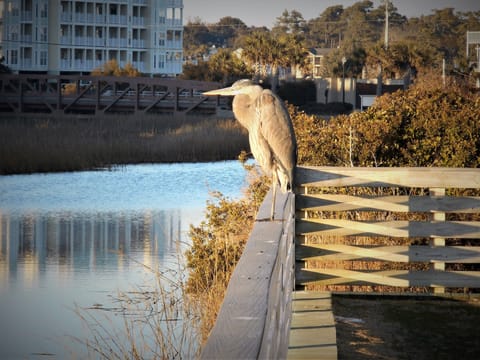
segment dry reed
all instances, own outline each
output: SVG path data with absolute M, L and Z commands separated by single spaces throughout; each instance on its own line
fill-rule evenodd
M 248 141 L 246 132 L 238 123 L 231 119 L 221 119 L 192 116 L 175 117 L 171 115 L 116 116 L 108 115 L 101 117 L 67 117 L 61 119 L 39 115 L 34 118 L 0 118 L 0 174 L 83 170 L 109 167 L 118 164 L 143 163 L 213 161 L 235 159 L 241 150 L 248 149 Z
M 195 299 L 190 298 L 185 291 L 185 270 L 181 264 L 185 263 L 178 257 L 178 270 L 169 269 L 161 271 L 143 265 L 146 271 L 154 275 L 155 281 L 138 287 L 132 291 L 121 291 L 116 296 L 112 296 L 113 307 L 94 306 L 87 308 L 76 307 L 76 313 L 86 326 L 90 335 L 87 339 L 74 338 L 85 346 L 88 354 L 88 358 L 115 359 L 188 359 L 199 357 L 199 330 L 198 326 L 201 308 Z M 119 328 L 114 321 L 119 315 L 123 321 L 123 325 Z

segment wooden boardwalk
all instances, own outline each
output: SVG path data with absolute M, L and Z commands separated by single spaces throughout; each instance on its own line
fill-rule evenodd
M 246 248 L 232 276 L 222 308 L 202 354 L 202 359 L 338 359 L 336 333 L 330 291 L 341 291 L 414 294 L 423 293 L 438 294 L 475 291 L 480 288 L 480 272 L 469 264 L 480 263 L 480 217 L 480 169 L 466 168 L 363 168 L 298 166 L 296 173 L 296 194 L 277 194 L 275 221 L 263 221 L 269 215 L 272 193 L 268 194 L 263 202 Z M 292 291 L 303 286 L 327 292 Z
M 325 292 L 297 291 L 293 293 L 292 310 L 292 320 L 290 330 L 290 336 L 287 359 L 309 359 L 332 360 L 337 359 L 337 355 L 336 332 L 331 300 L 331 293 Z

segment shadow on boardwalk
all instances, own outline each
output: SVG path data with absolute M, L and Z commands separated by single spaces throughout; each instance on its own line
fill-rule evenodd
M 480 302 L 478 298 L 468 301 L 460 301 L 426 298 L 405 298 L 381 296 L 358 297 L 332 295 L 332 302 L 336 325 L 338 352 L 338 359 L 455 359 L 480 359 L 480 343 L 478 339 L 478 325 L 480 321 Z

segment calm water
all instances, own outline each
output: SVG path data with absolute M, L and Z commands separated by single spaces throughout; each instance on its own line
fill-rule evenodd
M 88 331 L 74 310 L 77 306 L 81 308 L 111 306 L 113 297 L 120 291 L 129 291 L 150 282 L 152 275 L 143 265 L 161 269 L 176 268 L 178 245 L 188 242 L 187 232 L 190 224 L 196 224 L 203 219 L 205 204 L 211 190 L 219 191 L 232 198 L 239 197 L 244 184 L 244 170 L 237 161 L 212 163 L 157 165 L 134 165 L 121 167 L 113 171 L 84 172 L 37 175 L 0 176 L 0 359 L 47 358 L 63 359 L 82 356 L 83 346 L 73 341 L 71 337 L 86 338 Z

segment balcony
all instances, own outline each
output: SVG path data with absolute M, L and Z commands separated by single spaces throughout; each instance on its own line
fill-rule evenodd
M 171 8 L 179 8 L 183 7 L 183 5 L 182 0 L 167 0 L 166 3 L 166 7 Z
M 136 16 L 132 17 L 132 25 L 137 26 L 144 26 L 145 24 L 145 19 L 142 17 L 134 17 Z
M 31 44 L 32 42 L 32 35 L 21 35 L 20 37 L 20 41 L 23 43 L 27 43 Z
M 182 20 L 180 19 L 166 19 L 165 21 L 165 25 L 169 27 L 181 27 L 182 25 Z
M 20 15 L 21 21 L 24 22 L 31 22 L 32 20 L 32 11 L 22 11 Z
M 145 48 L 145 40 L 137 39 L 133 39 L 132 42 L 132 46 L 135 48 Z
M 61 36 L 60 39 L 60 44 L 63 45 L 70 45 L 72 44 L 71 39 L 71 37 L 69 36 Z
M 173 49 L 182 49 L 183 47 L 182 41 L 171 41 L 167 40 L 165 46 L 166 48 Z
M 106 45 L 106 40 L 103 38 L 95 38 L 94 41 L 94 46 L 100 46 L 102 47 Z
M 105 24 L 106 20 L 106 16 L 102 15 L 95 15 L 94 20 L 95 23 Z
M 75 37 L 74 41 L 74 45 L 79 46 L 86 46 L 88 45 L 88 41 L 87 37 L 86 37 L 78 36 L 80 37 Z
M 87 18 L 86 14 L 82 13 L 75 13 L 74 16 L 74 21 L 78 23 L 85 23 L 87 19 Z
M 68 12 L 62 12 L 61 15 L 61 22 L 66 22 L 70 23 L 72 20 L 72 13 Z
M 133 67 L 140 71 L 141 72 L 146 72 L 146 69 L 145 62 L 141 61 L 136 61 L 138 62 L 133 61 L 135 62 L 132 62 Z

